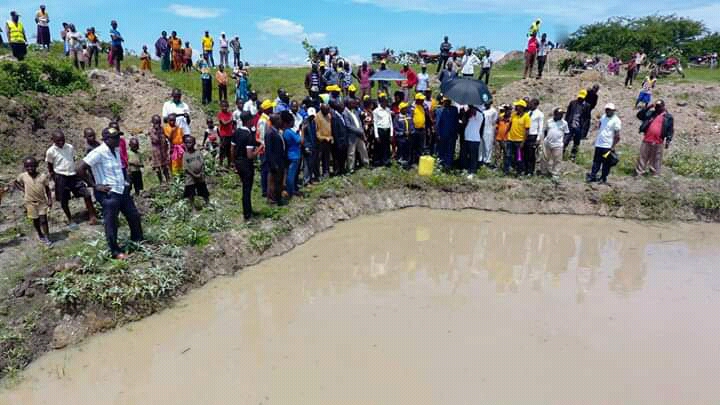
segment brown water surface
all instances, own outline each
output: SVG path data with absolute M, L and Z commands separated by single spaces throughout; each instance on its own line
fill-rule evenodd
M 144 405 L 371 404 L 719 404 L 720 396 L 720 227 L 716 225 L 651 225 L 606 219 L 562 216 L 526 216 L 473 212 L 446 212 L 414 209 L 343 223 L 289 253 L 246 270 L 234 277 L 219 279 L 188 295 L 172 309 L 87 341 L 80 346 L 50 353 L 31 364 L 19 386 L 0 392 L 0 404 Z

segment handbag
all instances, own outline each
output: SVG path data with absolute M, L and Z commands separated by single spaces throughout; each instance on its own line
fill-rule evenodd
M 619 157 L 615 151 L 614 150 L 610 150 L 602 157 L 605 159 L 610 168 L 616 166 L 619 162 Z

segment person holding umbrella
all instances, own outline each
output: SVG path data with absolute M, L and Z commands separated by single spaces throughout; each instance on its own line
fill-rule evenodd
M 374 157 L 376 166 L 387 165 L 390 163 L 390 142 L 394 134 L 392 113 L 388 105 L 387 95 L 383 93 L 378 94 L 379 106 L 373 112 L 374 132 L 376 148 L 376 152 Z
M 450 169 L 453 163 L 455 152 L 455 146 L 457 139 L 457 134 L 459 118 L 459 110 L 448 97 L 443 97 L 443 107 L 437 109 L 441 110 L 438 115 L 437 124 L 438 146 L 438 151 L 440 162 L 445 169 Z

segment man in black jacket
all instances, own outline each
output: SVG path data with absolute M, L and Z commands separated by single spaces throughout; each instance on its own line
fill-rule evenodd
M 270 121 L 272 128 L 265 134 L 265 157 L 268 167 L 269 172 L 268 179 L 268 203 L 282 205 L 282 188 L 285 166 L 286 149 L 284 139 L 281 132 L 285 129 L 279 114 L 274 114 L 270 116 Z
M 636 175 L 643 175 L 649 170 L 651 174 L 656 176 L 660 174 L 664 149 L 668 149 L 672 140 L 674 133 L 674 120 L 672 115 L 666 111 L 664 100 L 659 100 L 654 104 L 656 105 L 640 110 L 636 117 L 642 121 L 639 132 L 644 135 L 636 167 Z
M 342 175 L 346 173 L 346 168 L 348 148 L 348 137 L 345 124 L 345 121 L 342 113 L 345 108 L 343 102 L 332 101 L 330 105 L 333 110 L 331 124 L 331 131 L 333 139 L 334 175 Z

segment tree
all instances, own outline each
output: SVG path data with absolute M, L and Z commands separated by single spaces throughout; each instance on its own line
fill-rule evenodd
M 670 49 L 679 49 L 684 52 L 704 35 L 708 33 L 707 27 L 701 22 L 672 14 L 665 16 L 656 15 L 638 18 L 627 18 L 615 17 L 606 21 L 582 26 L 569 37 L 566 44 L 569 50 L 593 53 L 602 53 L 619 57 L 626 60 L 639 49 L 652 56 L 667 52 Z
M 307 38 L 305 38 L 302 43 L 303 48 L 307 54 L 308 60 L 311 63 L 317 59 L 317 55 L 318 53 L 315 47 L 311 44 Z

